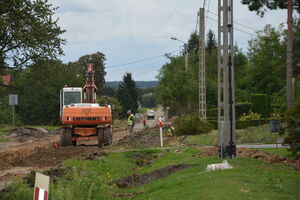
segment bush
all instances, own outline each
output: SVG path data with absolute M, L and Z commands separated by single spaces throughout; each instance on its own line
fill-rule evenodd
M 236 129 L 244 129 L 250 127 L 254 127 L 262 125 L 267 124 L 271 121 L 267 119 L 258 119 L 256 120 L 237 120 L 236 123 Z
M 250 112 L 251 107 L 251 103 L 246 102 L 244 103 L 236 103 L 235 108 L 236 118 L 240 118 L 241 116 L 246 115 Z
M 257 120 L 261 119 L 261 114 L 251 112 L 247 115 L 244 115 L 239 118 L 240 121 L 246 121 L 253 120 Z
M 250 99 L 250 101 L 252 105 L 252 110 L 254 113 L 258 113 L 262 115 L 265 118 L 269 117 L 271 112 L 271 100 L 269 96 L 265 94 L 251 94 Z
M 201 121 L 198 117 L 199 116 L 195 114 L 193 115 L 183 115 L 175 120 L 175 135 L 196 135 L 205 133 L 209 133 L 212 129 L 212 125 L 205 121 Z
M 288 111 L 286 116 L 286 120 L 288 135 L 285 139 L 285 143 L 290 145 L 290 150 L 294 156 L 295 154 L 296 156 L 297 152 L 300 152 L 300 101 L 298 101 L 293 108 Z

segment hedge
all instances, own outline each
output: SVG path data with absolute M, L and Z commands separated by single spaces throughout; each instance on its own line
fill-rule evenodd
M 244 121 L 236 120 L 236 129 L 244 129 L 250 127 L 254 127 L 259 126 L 264 124 L 268 124 L 270 121 L 270 119 L 261 119 L 259 120 L 250 120 Z M 213 127 L 214 129 L 218 129 L 218 121 L 216 120 L 209 120 L 209 122 Z
M 241 116 L 245 114 L 247 115 L 249 112 L 251 108 L 251 103 L 247 102 L 243 102 L 239 103 L 236 103 L 235 107 L 236 119 L 240 118 Z M 210 120 L 217 120 L 218 118 L 218 108 L 213 108 L 211 109 L 207 109 L 207 119 Z
M 268 95 L 264 94 L 251 94 L 250 97 L 250 101 L 252 105 L 252 112 L 261 114 L 264 118 L 266 118 L 270 116 L 271 110 L 271 99 Z

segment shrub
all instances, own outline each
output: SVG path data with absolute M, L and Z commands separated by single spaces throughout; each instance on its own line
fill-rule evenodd
M 251 108 L 251 103 L 246 102 L 244 103 L 236 103 L 235 108 L 236 118 L 240 118 L 242 116 L 246 114 L 246 116 L 249 112 Z
M 253 120 L 257 120 L 261 119 L 261 114 L 251 112 L 247 115 L 244 115 L 239 118 L 240 121 L 246 121 Z
M 285 143 L 290 145 L 290 150 L 294 156 L 295 154 L 296 156 L 297 152 L 300 152 L 300 101 L 298 101 L 293 108 L 288 111 L 286 115 L 286 120 L 288 136 L 285 139 Z
M 252 111 L 260 114 L 265 118 L 269 117 L 271 112 L 271 100 L 269 96 L 265 94 L 251 94 L 250 99 L 250 101 L 252 105 Z
M 262 125 L 269 123 L 270 120 L 266 119 L 258 119 L 256 120 L 237 120 L 236 123 L 236 129 L 244 129 L 250 127 L 254 127 Z
M 175 120 L 175 135 L 196 135 L 205 133 L 209 133 L 211 131 L 212 127 L 209 123 L 205 121 L 201 121 L 198 117 L 198 116 L 194 114 L 195 115 L 183 115 Z

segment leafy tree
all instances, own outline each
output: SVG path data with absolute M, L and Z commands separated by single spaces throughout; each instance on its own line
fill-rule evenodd
M 53 8 L 46 0 L 0 0 L 0 56 L 1 60 L 0 64 L 0 68 L 6 68 L 19 69 L 21 68 L 30 61 L 38 59 L 44 59 L 49 58 L 54 59 L 58 55 L 62 55 L 63 51 L 61 45 L 65 44 L 65 40 L 60 37 L 65 31 L 60 28 L 57 23 L 58 19 L 54 20 L 53 17 L 57 8 Z M 13 61 L 13 66 L 5 66 L 4 63 L 8 60 Z
M 192 54 L 196 52 L 197 50 L 198 52 L 199 46 L 199 37 L 197 33 L 196 32 L 192 32 L 188 41 L 187 46 L 189 54 Z
M 156 105 L 156 100 L 153 92 L 145 94 L 144 94 L 141 99 L 141 103 L 143 107 L 151 108 L 156 107 L 157 103 Z
M 248 75 L 243 82 L 241 88 L 251 92 L 260 93 L 271 95 L 274 93 L 278 92 L 284 87 L 285 83 L 285 76 L 286 72 L 285 68 L 286 52 L 284 43 L 281 40 L 282 34 L 282 30 L 277 30 L 273 27 L 271 25 L 267 25 L 264 29 L 264 31 L 259 33 L 257 37 L 249 42 L 249 54 L 248 52 L 249 60 L 249 68 Z
M 138 108 L 138 99 L 139 101 L 138 94 L 138 89 L 135 82 L 132 78 L 132 77 L 131 73 L 127 73 L 123 76 L 123 80 L 119 85 L 119 87 L 117 93 L 117 98 L 121 104 L 123 110 L 121 114 L 122 117 L 125 117 L 126 115 L 127 110 L 131 110 L 133 112 L 131 113 L 136 113 Z
M 207 49 L 209 53 L 213 50 L 217 48 L 217 42 L 214 32 L 211 30 L 209 30 L 208 34 L 207 32 L 207 36 L 206 49 Z
M 82 67 L 83 73 L 84 75 L 86 65 L 89 61 L 89 58 L 91 58 L 94 67 L 95 73 L 95 85 L 96 85 L 98 89 L 97 94 L 103 93 L 102 92 L 102 90 L 104 87 L 105 80 L 104 77 L 106 74 L 105 70 L 104 63 L 106 59 L 104 54 L 100 52 L 96 52 L 96 53 L 89 55 L 87 55 L 80 57 L 76 63 L 78 66 Z
M 16 109 L 24 124 L 35 125 L 52 125 L 60 123 L 59 114 L 59 92 L 66 84 L 75 87 L 81 87 L 83 83 L 82 77 L 76 76 L 79 72 L 75 64 L 64 64 L 60 61 L 51 60 L 47 61 L 39 60 L 24 70 L 16 74 L 15 80 L 13 84 L 14 89 L 9 90 L 19 95 L 19 104 Z
M 265 13 L 268 9 L 273 10 L 282 9 L 286 9 L 287 7 L 287 0 L 241 0 L 242 4 L 248 5 L 249 10 L 252 11 L 256 11 L 260 16 L 264 16 Z M 299 4 L 300 6 L 300 0 L 293 0 L 294 9 L 296 9 L 300 14 L 300 9 Z

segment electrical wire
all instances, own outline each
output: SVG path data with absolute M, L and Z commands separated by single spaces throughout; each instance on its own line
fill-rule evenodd
M 244 33 L 255 37 L 256 35 L 252 33 L 239 29 L 235 27 L 234 28 L 234 29 L 240 32 L 243 32 Z M 216 22 L 217 24 L 218 22 L 219 21 L 215 19 L 210 17 L 206 17 L 209 19 Z
M 162 63 L 164 61 L 158 61 L 160 62 L 148 63 L 145 65 L 141 66 L 141 65 L 134 66 L 132 67 L 131 65 L 130 69 L 139 68 L 141 67 L 146 68 L 144 67 L 148 68 L 153 66 L 154 65 Z M 107 73 L 120 72 L 128 70 L 128 68 L 124 68 L 126 69 L 121 69 L 117 70 L 109 71 L 109 68 L 108 71 L 106 71 Z
M 234 23 L 247 28 L 250 29 L 254 30 L 255 31 L 259 31 L 259 30 L 254 28 L 240 23 L 234 20 Z M 207 12 L 209 12 L 216 16 L 218 16 L 218 14 L 208 9 Z
M 120 64 L 115 65 L 107 66 L 107 69 L 118 67 L 122 66 L 129 65 L 137 63 L 143 62 L 154 59 L 161 57 L 163 57 L 167 54 L 170 54 L 181 51 L 181 49 L 178 49 L 178 50 L 167 53 L 161 55 L 155 56 L 148 58 L 137 60 L 131 62 Z

